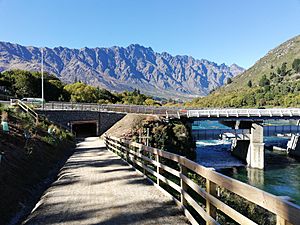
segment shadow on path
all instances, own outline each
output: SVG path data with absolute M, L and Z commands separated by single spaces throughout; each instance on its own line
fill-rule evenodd
M 61 171 L 57 179 L 45 193 L 37 205 L 35 209 L 23 224 L 30 224 L 34 225 L 39 224 L 47 225 L 54 224 L 63 224 L 67 225 L 80 224 L 120 225 L 139 224 L 188 224 L 186 219 L 181 212 L 172 201 L 158 190 L 146 179 L 118 157 L 102 147 L 97 147 L 95 142 L 90 141 L 87 143 L 83 143 L 86 147 L 77 150 L 69 159 Z M 89 143 L 92 147 L 88 148 Z

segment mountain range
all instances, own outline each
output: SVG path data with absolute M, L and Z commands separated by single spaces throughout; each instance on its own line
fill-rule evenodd
M 224 64 L 219 64 L 203 59 L 199 60 L 189 56 L 173 56 L 165 52 L 161 53 L 154 52 L 152 48 L 148 48 L 135 44 L 125 48 L 116 46 L 108 48 L 92 48 L 72 49 L 64 47 L 47 48 L 43 48 L 44 56 L 44 70 L 55 75 L 64 82 L 68 83 L 72 83 L 79 80 L 85 83 L 118 92 L 120 91 L 138 89 L 143 93 L 157 97 L 187 99 L 194 97 L 207 95 L 211 91 L 225 84 L 228 78 L 232 78 L 243 72 L 243 68 L 235 64 L 228 66 Z M 0 42 L 0 72 L 13 69 L 19 69 L 33 71 L 40 71 L 41 67 L 41 48 L 29 46 L 24 46 L 7 42 Z

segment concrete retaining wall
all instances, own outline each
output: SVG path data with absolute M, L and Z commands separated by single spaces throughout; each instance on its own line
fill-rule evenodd
M 108 112 L 83 111 L 75 110 L 70 111 L 54 110 L 40 110 L 36 112 L 40 115 L 42 115 L 46 116 L 49 120 L 62 125 L 62 126 L 66 126 L 71 128 L 71 124 L 75 122 L 86 121 L 96 121 L 98 129 L 97 130 L 97 135 L 100 135 L 107 131 L 108 129 L 125 116 L 126 114 L 122 113 Z

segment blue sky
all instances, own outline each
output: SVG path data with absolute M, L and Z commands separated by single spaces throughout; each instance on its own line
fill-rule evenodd
M 174 55 L 190 55 L 199 59 L 203 58 L 217 62 L 229 64 L 236 63 L 246 68 L 254 64 L 257 60 L 279 44 L 295 36 L 300 34 L 300 0 L 187 0 L 50 0 L 0 0 L 0 40 L 26 45 L 54 47 L 63 46 L 72 48 L 95 47 L 127 46 L 134 43 L 152 47 L 155 51 L 160 52 L 166 51 Z

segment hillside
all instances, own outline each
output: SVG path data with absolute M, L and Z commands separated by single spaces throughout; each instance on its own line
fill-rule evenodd
M 262 76 L 263 75 L 268 75 L 283 64 L 283 63 L 287 63 L 287 68 L 291 69 L 294 58 L 300 58 L 300 35 L 285 42 L 284 43 L 268 52 L 264 57 L 260 59 L 250 68 L 241 74 L 235 77 L 232 83 L 226 86 L 220 90 L 230 91 L 239 89 L 243 87 L 247 87 L 248 80 L 251 80 L 253 84 L 257 84 Z
M 231 83 L 218 89 L 208 96 L 203 98 L 197 98 L 192 101 L 187 103 L 186 106 L 209 107 L 289 107 L 300 106 L 300 35 L 285 42 L 267 53 L 264 57 L 259 60 L 249 69 L 234 78 Z
M 44 67 L 47 72 L 55 75 L 64 82 L 68 83 L 72 83 L 79 80 L 91 85 L 118 92 L 126 90 L 140 89 L 142 93 L 154 96 L 169 98 L 188 98 L 206 95 L 212 90 L 225 84 L 228 78 L 232 78 L 245 70 L 234 64 L 230 66 L 223 64 L 219 65 L 213 62 L 206 60 L 198 60 L 188 56 L 172 56 L 166 52 L 160 53 L 154 52 L 151 48 L 147 48 L 139 45 L 131 45 L 126 48 L 121 47 L 101 48 L 93 48 L 71 49 L 63 47 L 49 48 L 44 48 L 44 59 L 45 63 Z M 0 72 L 12 69 L 19 69 L 31 71 L 39 71 L 41 62 L 41 48 L 33 47 L 27 47 L 6 42 L 0 42 Z
M 7 121 L 9 126 L 9 132 L 0 131 L 0 216 L 0 224 L 20 224 L 20 219 L 32 210 L 39 196 L 55 176 L 59 169 L 60 164 L 64 162 L 69 154 L 73 152 L 75 143 L 70 133 L 66 132 L 58 127 L 50 124 L 48 121 L 41 121 L 37 124 L 32 118 L 16 109 L 7 107 L 0 104 L 0 109 L 1 121 Z M 47 129 L 51 126 L 56 129 L 56 133 L 48 134 Z M 25 132 L 27 135 L 28 139 L 25 139 Z

